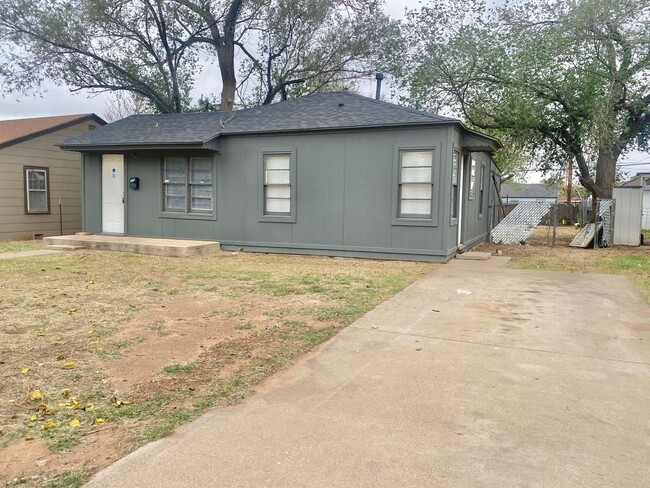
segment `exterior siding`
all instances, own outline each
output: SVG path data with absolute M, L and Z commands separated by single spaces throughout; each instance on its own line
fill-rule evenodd
M 216 213 L 211 216 L 174 216 L 162 211 L 162 163 L 164 156 L 179 155 L 190 156 L 207 154 L 196 152 L 135 151 L 125 153 L 126 178 L 140 178 L 139 190 L 126 189 L 126 234 L 133 236 L 218 240 L 224 249 L 243 249 L 257 251 L 443 261 L 455 255 L 457 224 L 451 221 L 451 168 L 452 146 L 461 144 L 458 132 L 450 126 L 439 127 L 345 131 L 302 134 L 227 136 L 219 139 L 219 153 L 214 154 L 216 185 Z M 409 222 L 398 218 L 398 172 L 397 159 L 400 148 L 419 148 L 434 147 L 433 177 L 434 183 L 432 222 Z M 264 151 L 290 150 L 296 154 L 295 222 L 269 222 L 259 218 L 262 201 L 262 156 Z M 101 233 L 101 154 L 86 153 L 84 161 L 84 230 Z M 480 220 L 476 214 L 477 206 L 466 205 L 467 238 L 477 240 L 487 235 L 488 207 L 487 200 L 490 158 L 475 152 L 475 157 L 486 165 L 484 215 Z
M 98 125 L 92 121 L 85 121 L 78 124 L 9 146 L 0 149 L 0 240 L 31 239 L 35 233 L 42 233 L 46 236 L 60 234 L 60 218 L 58 202 L 60 197 L 63 220 L 63 234 L 69 234 L 81 231 L 81 171 L 79 154 L 62 151 L 54 145 L 88 130 L 89 124 Z M 23 166 L 35 166 L 49 168 L 49 191 L 50 214 L 25 214 Z
M 491 159 L 488 154 L 473 152 L 469 154 L 468 160 L 465 166 L 465 179 L 463 191 L 464 196 L 463 207 L 463 226 L 462 241 L 464 245 L 470 247 L 486 239 L 488 232 L 488 221 L 489 209 L 488 196 L 490 192 L 490 171 L 492 163 Z M 472 157 L 476 161 L 475 184 L 475 190 L 473 199 L 470 199 L 470 170 Z M 484 191 L 483 196 L 483 213 L 480 215 L 480 187 L 481 167 L 484 167 L 483 176 Z

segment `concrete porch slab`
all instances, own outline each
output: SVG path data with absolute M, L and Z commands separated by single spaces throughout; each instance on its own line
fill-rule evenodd
M 191 256 L 209 254 L 220 250 L 219 242 L 209 241 L 183 240 L 116 236 L 102 235 L 70 235 L 43 238 L 46 249 L 55 246 L 72 246 L 85 247 L 91 249 L 104 250 L 173 257 Z

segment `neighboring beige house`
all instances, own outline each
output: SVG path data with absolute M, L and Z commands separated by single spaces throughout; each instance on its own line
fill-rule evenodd
M 34 118 L 0 121 L 0 240 L 30 239 L 39 235 L 71 234 L 81 230 L 81 167 L 79 154 L 60 150 L 57 144 L 71 137 L 105 124 L 104 120 L 93 114 L 73 115 Z

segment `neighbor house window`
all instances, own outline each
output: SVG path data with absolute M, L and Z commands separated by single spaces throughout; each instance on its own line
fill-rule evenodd
M 472 200 L 473 198 L 474 200 L 475 192 L 476 169 L 476 160 L 473 158 L 471 158 L 470 176 L 469 181 L 469 186 L 468 199 Z
M 480 173 L 479 188 L 479 216 L 482 216 L 484 208 L 484 194 L 485 166 L 481 165 Z
M 213 213 L 214 207 L 213 172 L 213 163 L 211 158 L 203 157 L 190 158 L 180 157 L 169 157 L 164 160 L 163 189 L 164 196 L 163 209 L 168 212 L 208 214 Z
M 25 187 L 25 211 L 27 214 L 38 213 L 50 213 L 49 200 L 49 172 L 48 168 L 36 167 L 24 167 Z
M 269 216 L 290 216 L 292 211 L 291 204 L 291 154 L 265 154 L 263 163 L 264 165 L 264 205 L 263 214 Z
M 454 150 L 452 161 L 452 180 L 451 203 L 451 218 L 458 218 L 458 195 L 459 177 L 459 173 L 460 153 Z
M 399 205 L 398 216 L 405 218 L 419 218 L 432 219 L 433 169 L 433 150 L 401 150 L 399 160 Z

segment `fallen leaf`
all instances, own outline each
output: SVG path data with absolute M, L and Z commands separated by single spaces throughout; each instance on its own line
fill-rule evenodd
M 29 397 L 31 401 L 39 401 L 43 400 L 43 396 L 40 390 L 35 390 L 30 393 Z
M 94 410 L 94 405 L 91 403 L 90 403 L 86 405 L 84 409 L 86 411 Z
M 74 308 L 70 309 L 69 309 L 67 313 L 69 314 L 67 315 L 70 315 L 78 311 L 78 309 Z
M 23 368 L 21 371 L 22 374 L 27 374 L 29 372 L 29 368 Z
M 30 420 L 32 421 L 36 421 L 38 418 L 39 417 L 35 414 L 33 414 L 32 416 L 31 414 Z
M 71 367 L 75 366 L 76 362 L 77 361 L 69 361 L 67 362 L 62 366 L 67 367 Z
M 41 427 L 45 430 L 56 427 L 57 424 L 56 423 L 52 421 L 48 421 Z
M 78 427 L 80 424 L 80 420 L 78 419 L 72 419 L 70 422 L 70 426 L 74 427 Z
M 129 405 L 131 402 L 126 401 L 118 399 L 117 397 L 112 397 L 111 401 L 116 408 L 118 408 L 122 406 L 123 405 Z
M 101 424 L 105 422 L 106 421 L 102 418 L 96 418 L 94 422 L 96 424 Z
M 101 342 L 98 340 L 94 340 L 89 342 L 91 343 L 89 344 L 98 344 Z

